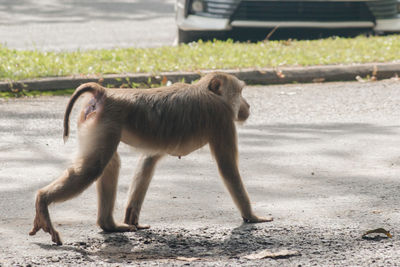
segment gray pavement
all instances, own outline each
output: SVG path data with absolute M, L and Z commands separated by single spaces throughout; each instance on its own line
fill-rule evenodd
M 28 236 L 34 216 L 34 195 L 36 190 L 56 178 L 66 167 L 76 148 L 76 133 L 74 127 L 69 141 L 65 146 L 62 141 L 62 116 L 68 97 L 47 97 L 0 100 L 0 241 L 0 265 L 61 265 L 118 266 L 131 264 L 150 265 L 165 265 L 224 266 L 228 265 L 267 266 L 398 266 L 400 262 L 400 240 L 399 236 L 400 214 L 400 179 L 400 129 L 398 121 L 400 116 L 400 81 L 394 79 L 367 83 L 355 82 L 349 83 L 299 84 L 246 88 L 244 94 L 251 105 L 252 115 L 246 124 L 238 127 L 239 135 L 240 169 L 257 214 L 274 216 L 275 222 L 243 226 L 240 217 L 218 175 L 217 169 L 206 147 L 182 159 L 166 157 L 157 170 L 144 204 L 140 222 L 151 224 L 151 229 L 135 233 L 105 234 L 95 225 L 96 211 L 96 195 L 94 185 L 75 199 L 53 206 L 50 210 L 55 225 L 60 232 L 65 245 L 59 247 L 52 245 L 49 235 L 42 232 L 33 237 Z M 123 161 L 115 213 L 118 220 L 122 219 L 128 188 L 138 156 L 137 152 L 122 144 L 119 149 Z M 244 256 L 264 249 L 279 250 L 283 249 L 298 250 L 302 255 L 283 259 L 245 260 Z M 364 231 L 380 227 L 388 230 L 394 235 L 391 239 L 380 237 L 369 240 L 360 238 Z M 175 260 L 179 256 L 200 258 L 192 263 Z
M 93 49 L 123 47 L 146 47 L 172 45 L 176 36 L 176 29 L 174 17 L 174 0 L 131 0 L 115 1 L 93 0 L 0 0 L 0 44 L 4 44 L 11 48 L 22 49 L 59 50 Z

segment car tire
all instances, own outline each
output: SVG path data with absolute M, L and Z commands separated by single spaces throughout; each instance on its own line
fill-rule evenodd
M 185 31 L 178 28 L 178 43 L 189 43 L 194 41 L 198 41 L 198 40 L 200 36 L 196 31 Z

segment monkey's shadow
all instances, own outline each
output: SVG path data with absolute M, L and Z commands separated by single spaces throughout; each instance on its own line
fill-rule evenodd
M 131 260 L 140 260 L 175 259 L 178 257 L 185 257 L 189 258 L 193 257 L 202 259 L 237 258 L 252 253 L 257 250 L 264 249 L 269 246 L 273 246 L 273 243 L 261 235 L 255 235 L 258 229 L 255 225 L 243 224 L 233 230 L 227 229 L 221 231 L 214 230 L 210 228 L 201 228 L 196 230 L 176 229 L 172 230 L 168 229 L 154 229 L 139 231 L 129 236 L 122 234 L 108 234 L 104 233 L 105 238 L 105 242 L 101 249 L 95 253 L 98 257 L 111 260 L 117 262 L 123 262 Z
M 196 258 L 203 260 L 211 260 L 227 258 L 234 259 L 253 253 L 258 250 L 274 247 L 274 243 L 268 237 L 260 233 L 261 228 L 251 224 L 243 224 L 238 227 L 233 229 L 215 230 L 211 228 L 202 228 L 194 230 L 180 229 L 158 229 L 142 230 L 132 233 L 110 233 L 100 232 L 104 239 L 91 239 L 86 242 L 79 242 L 68 244 L 61 246 L 38 244 L 42 249 L 62 250 L 81 254 L 83 261 L 92 262 L 98 259 L 104 260 L 108 262 L 123 263 L 140 260 L 161 260 L 176 259 L 177 257 Z

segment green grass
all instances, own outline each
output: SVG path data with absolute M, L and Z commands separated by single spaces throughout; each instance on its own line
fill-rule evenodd
M 201 42 L 173 47 L 147 48 L 137 48 L 62 52 L 18 51 L 0 45 L 0 80 L 19 80 L 28 78 L 77 75 L 121 73 L 135 73 L 144 72 L 157 73 L 165 71 L 195 71 L 203 69 L 221 69 L 256 68 L 290 66 L 303 66 L 333 64 L 342 64 L 395 61 L 400 59 L 400 36 L 392 35 L 391 36 L 369 37 L 362 36 L 355 38 L 335 38 L 307 41 L 273 41 L 254 43 L 237 43 L 230 41 Z

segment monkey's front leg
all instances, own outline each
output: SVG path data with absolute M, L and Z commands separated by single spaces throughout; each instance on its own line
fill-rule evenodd
M 245 223 L 255 223 L 268 222 L 273 221 L 273 217 L 263 217 L 255 215 L 252 210 L 250 200 L 247 192 L 244 186 L 240 175 L 237 164 L 237 151 L 235 148 L 235 144 L 232 140 L 232 144 L 225 146 L 223 142 L 215 143 L 210 143 L 210 147 L 214 155 L 217 162 L 220 173 L 227 188 L 234 202 L 238 208 Z M 226 143 L 230 140 L 227 138 Z
M 128 202 L 126 210 L 124 223 L 135 226 L 139 229 L 146 229 L 150 227 L 149 225 L 139 225 L 139 217 L 141 209 L 145 196 L 154 173 L 155 167 L 158 161 L 163 155 L 154 155 L 150 156 L 144 155 L 140 159 L 138 168 L 130 188 Z
M 243 184 L 240 176 L 238 172 L 234 171 L 235 167 L 232 166 L 233 169 L 227 171 L 226 168 L 225 170 L 226 165 L 222 168 L 221 172 L 225 184 L 236 205 L 239 209 L 243 220 L 246 223 L 256 223 L 269 222 L 273 221 L 273 217 L 263 217 L 255 215 L 252 210 L 250 200 L 248 196 L 247 192 Z

